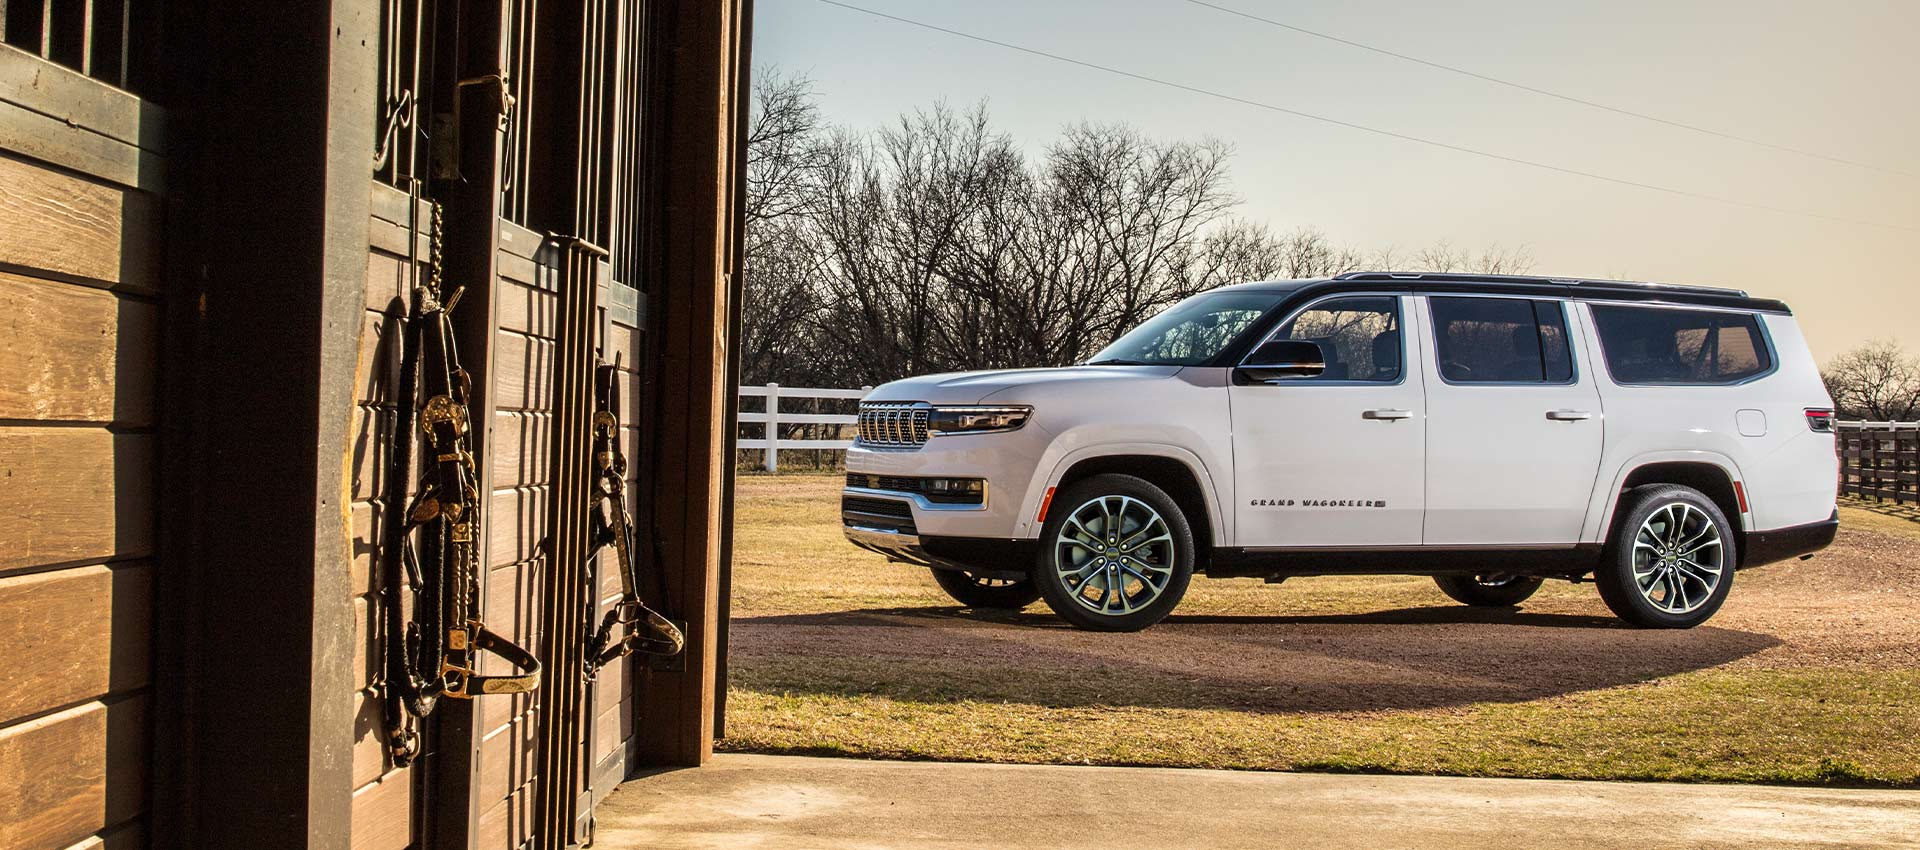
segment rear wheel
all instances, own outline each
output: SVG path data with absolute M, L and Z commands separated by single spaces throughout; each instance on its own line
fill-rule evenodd
M 1030 579 L 1003 579 L 987 577 L 964 571 L 938 568 L 931 568 L 936 583 L 950 596 L 968 608 L 1019 610 L 1040 598 L 1040 592 Z
M 1513 607 L 1531 597 L 1544 584 L 1541 578 L 1501 573 L 1435 576 L 1435 582 L 1444 593 L 1458 602 L 1475 607 Z
M 1624 499 L 1608 549 L 1595 576 L 1603 600 L 1618 617 L 1634 625 L 1651 628 L 1691 628 L 1709 619 L 1721 606 L 1730 590 L 1737 556 L 1732 526 L 1717 505 L 1698 490 L 1678 485 L 1650 485 L 1632 490 Z
M 1042 546 L 1033 580 L 1054 612 L 1078 628 L 1100 631 L 1140 631 L 1160 621 L 1180 602 L 1190 580 L 1196 555 L 1189 523 L 1172 498 L 1150 481 L 1124 474 L 1096 475 L 1062 489 L 1055 497 L 1041 536 Z

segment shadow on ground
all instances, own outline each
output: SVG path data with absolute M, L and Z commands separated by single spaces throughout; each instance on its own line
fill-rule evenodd
M 1340 712 L 1437 708 L 1483 702 L 1525 701 L 1623 685 L 1723 665 L 1782 643 L 1771 635 L 1709 627 L 1680 632 L 1631 629 L 1605 617 L 1439 606 L 1350 614 L 1249 616 L 1177 614 L 1142 634 L 1102 634 L 1074 631 L 1049 614 L 985 612 L 949 607 L 899 608 L 740 618 L 732 622 L 729 669 L 734 686 L 773 693 L 870 694 L 925 701 L 1004 701 L 1060 707 L 1119 706 L 1228 709 L 1267 712 Z

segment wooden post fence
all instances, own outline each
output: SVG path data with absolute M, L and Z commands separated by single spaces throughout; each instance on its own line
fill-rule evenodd
M 760 439 L 741 439 L 736 442 L 739 449 L 763 449 L 763 469 L 770 473 L 778 472 L 778 453 L 782 450 L 844 450 L 851 446 L 851 439 L 782 439 L 778 428 L 783 424 L 811 424 L 845 426 L 857 424 L 857 414 L 786 413 L 780 411 L 781 398 L 861 399 L 872 390 L 871 386 L 853 389 L 783 388 L 775 382 L 761 386 L 743 386 L 739 388 L 739 397 L 765 397 L 765 411 L 760 413 L 740 411 L 738 421 L 743 424 L 762 424 L 764 436 Z
M 1836 423 L 1836 447 L 1840 461 L 1840 494 L 1859 498 L 1893 502 L 1900 505 L 1920 503 L 1920 422 L 1875 422 L 1846 421 Z

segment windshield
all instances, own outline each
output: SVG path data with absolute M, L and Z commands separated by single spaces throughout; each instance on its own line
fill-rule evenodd
M 1088 361 L 1088 365 L 1200 365 L 1212 359 L 1283 298 L 1286 293 L 1269 291 L 1216 291 L 1193 296 L 1176 304 L 1123 335 Z

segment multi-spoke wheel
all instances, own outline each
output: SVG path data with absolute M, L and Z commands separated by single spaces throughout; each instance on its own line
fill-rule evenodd
M 948 594 L 963 605 L 974 608 L 1018 610 L 1039 599 L 1040 592 L 1029 578 L 1008 579 L 951 569 L 931 568 L 931 572 L 938 585 Z
M 1456 601 L 1475 607 L 1509 607 L 1517 605 L 1533 595 L 1544 583 L 1541 578 L 1507 573 L 1483 573 L 1471 575 L 1450 575 L 1436 576 L 1435 581 L 1441 590 Z
M 1648 627 L 1689 628 L 1707 620 L 1722 604 L 1731 586 L 1736 557 L 1731 526 L 1719 507 L 1695 489 L 1674 485 L 1652 485 L 1629 492 L 1605 558 L 1596 578 L 1604 600 L 1614 613 L 1630 623 Z
M 1042 547 L 1033 577 L 1051 608 L 1062 617 L 1080 628 L 1108 631 L 1137 631 L 1158 622 L 1180 601 L 1191 576 L 1194 553 L 1189 523 L 1172 499 L 1154 484 L 1133 476 L 1107 473 L 1078 482 L 1056 494 L 1041 539 Z

